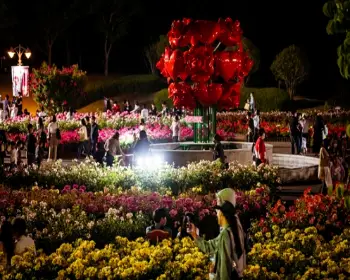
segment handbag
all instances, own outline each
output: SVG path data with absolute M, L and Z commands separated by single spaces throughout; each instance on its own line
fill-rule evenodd
M 61 140 L 61 134 L 59 129 L 57 127 L 56 132 L 56 138 L 57 140 Z
M 242 278 L 239 276 L 237 269 L 237 265 L 238 259 L 237 255 L 234 249 L 234 244 L 233 246 L 234 241 L 233 232 L 232 234 L 231 230 L 228 230 L 230 238 L 230 242 L 232 255 L 233 259 L 232 264 L 232 269 L 231 276 L 230 280 L 237 280 Z
M 250 104 L 249 103 L 245 103 L 244 108 L 244 109 L 248 111 L 250 108 Z

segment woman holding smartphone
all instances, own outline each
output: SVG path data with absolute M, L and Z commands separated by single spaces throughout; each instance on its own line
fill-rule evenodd
M 242 279 L 243 275 L 243 271 L 246 265 L 246 255 L 244 243 L 244 234 L 243 229 L 235 210 L 235 192 L 231 189 L 225 189 L 218 193 L 217 198 L 218 199 L 216 209 L 219 224 L 222 230 L 217 238 L 207 241 L 198 236 L 196 228 L 194 224 L 190 224 L 188 229 L 189 233 L 193 238 L 198 247 L 205 253 L 214 254 L 214 268 L 210 278 L 216 280 Z

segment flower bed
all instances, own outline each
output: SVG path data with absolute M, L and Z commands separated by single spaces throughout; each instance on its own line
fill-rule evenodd
M 116 239 L 115 246 L 109 245 L 102 249 L 96 249 L 94 241 L 87 241 L 79 240 L 72 244 L 64 244 L 54 253 L 47 255 L 40 253 L 36 256 L 32 253 L 28 252 L 21 256 L 15 256 L 12 260 L 12 265 L 8 272 L 2 271 L 1 275 L 3 279 L 100 279 L 155 279 L 159 280 L 172 279 L 206 279 L 209 271 L 209 260 L 207 256 L 199 251 L 191 240 L 187 238 L 181 240 L 165 240 L 155 246 L 141 238 L 134 241 L 130 241 L 125 238 L 117 237 Z
M 252 229 L 253 232 L 258 232 L 262 230 L 264 232 L 272 232 L 274 226 L 291 229 L 298 229 L 313 226 L 327 239 L 342 232 L 344 228 L 349 227 L 350 223 L 350 195 L 340 189 L 344 187 L 340 185 L 337 188 L 338 195 L 324 195 L 320 194 L 314 195 L 310 194 L 311 189 L 305 190 L 303 196 L 295 201 L 295 204 L 287 209 L 281 201 L 278 201 L 270 210 L 267 218 L 262 218 Z
M 350 240 L 350 232 L 349 228 L 345 229 L 340 235 L 336 236 L 328 242 L 320 235 L 315 227 L 310 227 L 292 230 L 288 228 L 280 228 L 274 224 L 272 232 L 260 233 L 255 234 L 261 240 L 255 243 L 249 255 L 248 260 L 249 264 L 244 274 L 244 279 L 337 279 L 349 279 L 350 275 L 350 248 L 349 244 Z
M 192 213 L 201 229 L 201 221 L 208 215 L 213 215 L 215 212 L 213 208 L 216 204 L 215 195 L 211 194 L 205 195 L 185 194 L 176 198 L 157 193 L 134 191 L 114 193 L 104 192 L 95 193 L 86 191 L 86 187 L 75 185 L 73 187 L 66 186 L 61 192 L 55 188 L 50 190 L 40 189 L 36 186 L 30 191 L 11 191 L 7 189 L 1 190 L 0 213 L 3 220 L 18 217 L 24 218 L 28 224 L 28 230 L 36 242 L 37 247 L 41 248 L 50 253 L 56 249 L 64 242 L 72 242 L 79 238 L 94 240 L 99 247 L 114 241 L 115 236 L 122 236 L 132 239 L 144 236 L 146 227 L 151 224 L 153 210 L 163 207 L 169 210 L 169 226 L 176 233 L 176 225 L 182 221 L 184 214 L 188 212 Z M 245 192 L 237 191 L 237 207 L 243 221 L 248 225 L 251 218 L 257 218 L 266 213 L 266 206 L 270 200 L 268 187 L 261 187 L 254 190 Z
M 216 190 L 231 186 L 233 188 L 245 190 L 255 189 L 259 184 L 266 184 L 271 188 L 271 192 L 274 193 L 277 186 L 280 182 L 277 173 L 277 167 L 270 166 L 266 166 L 256 169 L 252 166 L 245 166 L 235 163 L 231 163 L 229 169 L 223 169 L 219 162 L 202 161 L 198 163 L 192 163 L 180 168 L 175 168 L 169 165 L 165 165 L 159 169 L 145 170 L 141 168 L 133 168 L 117 166 L 110 168 L 102 167 L 93 161 L 87 160 L 79 163 L 75 161 L 70 165 L 65 166 L 59 161 L 52 163 L 46 163 L 38 170 L 33 170 L 17 173 L 10 173 L 6 174 L 5 184 L 13 188 L 30 187 L 36 182 L 41 186 L 55 186 L 62 189 L 65 185 L 79 184 L 87 186 L 90 191 L 100 191 L 106 188 L 113 190 L 119 188 L 123 190 L 127 190 L 134 186 L 136 186 L 144 190 L 159 191 L 163 192 L 170 191 L 174 194 L 188 191 L 195 188 L 201 193 L 215 192 Z
M 215 225 L 201 224 L 208 217 L 213 217 L 216 202 L 214 193 L 199 185 L 176 197 L 165 194 L 141 190 L 137 187 L 131 187 L 129 191 L 116 188 L 111 191 L 107 188 L 95 193 L 88 191 L 89 187 L 75 185 L 59 189 L 41 189 L 37 185 L 27 190 L 0 189 L 0 214 L 2 220 L 23 217 L 28 223 L 29 230 L 35 241 L 38 249 L 44 249 L 35 256 L 31 253 L 13 257 L 11 266 L 7 272 L 0 269 L 1 279 L 26 279 L 39 278 L 50 279 L 83 278 L 141 279 L 206 279 L 208 271 L 208 256 L 200 253 L 190 239 L 164 241 L 156 246 L 152 246 L 141 238 L 145 235 L 145 229 L 151 222 L 152 211 L 161 206 L 169 210 L 169 225 L 176 235 L 176 228 L 186 212 L 193 212 L 201 233 Z M 236 192 L 238 212 L 245 228 L 249 228 L 252 244 L 244 279 L 348 279 L 350 275 L 350 200 L 348 189 L 342 185 L 337 185 L 333 193 L 331 188 L 328 195 L 312 195 L 309 190 L 289 208 L 279 201 L 271 207 L 270 189 L 258 182 L 251 190 Z M 194 178 L 217 178 L 218 174 L 203 171 L 208 169 L 208 163 L 203 162 L 188 168 L 189 172 L 182 176 L 193 174 Z M 235 166 L 236 180 L 241 182 L 254 175 L 244 173 L 247 167 Z M 274 173 L 271 168 L 255 172 Z M 250 219 L 255 221 L 250 228 Z M 158 185 L 159 181 L 155 180 L 154 184 Z M 56 176 L 63 174 L 55 172 Z
M 139 131 L 138 125 L 140 120 L 139 115 L 127 114 L 123 113 L 114 115 L 109 113 L 97 114 L 97 122 L 100 128 L 99 142 L 103 142 L 117 130 L 120 132 L 121 143 L 123 147 L 129 147 L 133 140 L 133 134 Z M 238 113 L 219 113 L 217 117 L 217 132 L 224 140 L 233 140 L 236 134 L 247 134 L 247 129 L 246 113 L 236 112 Z M 273 112 L 271 113 L 261 113 L 261 121 L 260 126 L 266 130 L 267 138 L 274 139 L 280 137 L 289 137 L 288 118 L 287 112 Z M 66 115 L 60 112 L 57 116 L 59 126 L 61 130 L 61 144 L 77 143 L 79 139 L 77 131 L 80 125 L 80 120 L 87 114 L 75 114 L 73 120 L 66 120 Z M 28 123 L 35 123 L 37 118 L 23 117 L 18 117 L 0 124 L 0 129 L 7 131 L 10 140 L 25 138 L 26 128 Z M 150 119 L 146 129 L 149 136 L 150 140 L 171 140 L 170 118 L 156 118 Z M 328 127 L 330 135 L 334 133 L 339 134 L 346 129 L 345 127 L 348 122 L 346 118 L 350 113 L 344 112 L 338 115 L 324 113 L 324 116 L 328 122 Z M 193 130 L 191 124 L 186 122 L 191 118 L 185 118 L 181 120 L 180 140 L 185 141 L 193 139 Z

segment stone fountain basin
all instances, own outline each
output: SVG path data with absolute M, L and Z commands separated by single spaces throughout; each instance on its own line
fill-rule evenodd
M 269 144 L 266 144 L 267 156 L 271 165 L 272 164 L 279 167 L 278 171 L 282 184 L 287 184 L 295 182 L 318 181 L 318 167 L 319 159 L 315 157 L 303 156 L 299 155 L 281 154 L 273 153 L 273 145 Z M 179 143 L 169 143 L 151 144 L 151 150 L 152 154 L 160 156 L 164 161 L 177 167 L 185 166 L 189 163 L 203 160 L 212 161 L 212 153 L 210 149 L 215 145 L 211 143 L 177 142 Z M 252 153 L 251 151 L 252 143 L 228 141 L 223 141 L 224 151 L 228 162 L 236 161 L 243 165 L 252 164 Z
M 212 143 L 177 142 L 179 143 L 171 143 L 151 144 L 151 150 L 152 154 L 161 156 L 163 160 L 170 164 L 173 164 L 177 167 L 186 166 L 188 163 L 201 161 L 202 160 L 206 160 L 211 161 L 213 158 L 212 152 L 209 148 L 213 148 L 214 144 Z M 224 152 L 228 162 L 237 161 L 242 164 L 252 164 L 252 154 L 251 150 L 252 146 L 252 143 L 237 142 L 227 141 L 223 141 Z M 267 157 L 271 163 L 273 159 L 272 153 L 273 146 L 266 143 Z
M 277 154 L 273 154 L 273 164 L 279 167 L 279 175 L 283 184 L 295 182 L 303 182 L 308 181 L 313 182 L 318 181 L 318 171 L 319 159 L 316 157 L 305 156 L 299 155 Z

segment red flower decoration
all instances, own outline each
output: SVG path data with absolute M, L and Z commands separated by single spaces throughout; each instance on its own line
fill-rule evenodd
M 228 18 L 224 20 L 223 19 L 219 19 L 220 29 L 221 27 L 221 32 L 219 38 L 222 43 L 227 46 L 233 46 L 238 44 L 241 42 L 242 32 L 239 21 L 232 22 L 234 21 L 230 18 Z
M 247 54 L 243 49 L 242 42 L 242 31 L 240 27 L 240 23 L 229 18 L 225 20 L 220 19 L 219 22 L 201 20 L 193 21 L 190 19 L 177 20 L 173 22 L 168 35 L 170 46 L 166 50 L 156 65 L 162 74 L 169 82 L 174 81 L 169 87 L 169 94 L 176 106 L 183 105 L 188 108 L 193 108 L 198 103 L 205 107 L 215 105 L 227 109 L 233 108 L 239 105 L 240 90 L 242 81 L 248 74 L 252 67 L 253 63 Z M 237 46 L 237 50 L 220 52 L 214 56 L 214 51 L 216 51 L 218 44 L 212 45 L 216 42 L 220 42 L 227 46 Z M 216 80 L 220 76 L 226 83 Z M 176 83 L 177 79 L 181 79 L 184 83 Z M 191 81 L 186 80 L 190 77 Z
M 191 87 L 187 84 L 183 82 L 179 82 L 181 83 L 171 83 L 168 88 L 168 94 L 169 98 L 173 100 L 174 106 L 178 107 L 182 107 L 183 106 L 186 108 L 191 109 L 195 108 L 196 104 L 196 102 L 193 95 L 192 96 L 192 91 Z
M 189 30 L 191 22 L 192 22 L 191 19 L 186 19 L 186 18 L 181 21 L 179 20 L 173 21 L 171 28 L 171 29 L 168 33 L 169 45 L 173 48 L 189 46 L 191 38 Z
M 210 106 L 216 104 L 222 95 L 223 89 L 222 85 L 213 83 L 208 85 L 204 83 L 198 83 L 193 85 L 193 94 L 196 98 L 201 104 L 201 105 L 205 107 Z
M 189 51 L 184 54 L 186 62 L 186 68 L 188 72 L 191 77 L 192 81 L 197 82 L 205 82 L 209 80 L 211 76 L 214 72 L 214 63 L 213 48 L 211 47 L 201 46 L 199 47 L 192 47 Z

